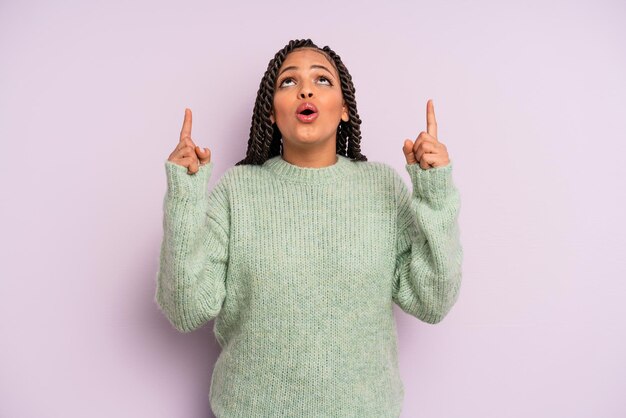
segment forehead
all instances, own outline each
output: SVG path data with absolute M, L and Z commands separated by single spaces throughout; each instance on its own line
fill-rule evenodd
M 308 49 L 302 48 L 291 52 L 288 54 L 283 62 L 279 71 L 288 66 L 295 66 L 309 70 L 310 65 L 317 64 L 323 65 L 333 72 L 334 75 L 337 76 L 337 72 L 335 68 L 334 63 L 330 62 L 324 54 L 313 49 Z

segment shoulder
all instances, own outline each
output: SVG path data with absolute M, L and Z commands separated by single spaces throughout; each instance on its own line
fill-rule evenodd
M 386 162 L 369 161 L 351 161 L 350 164 L 354 164 L 354 170 L 353 174 L 358 174 L 357 176 L 364 180 L 370 179 L 374 178 L 378 180 L 382 180 L 390 186 L 397 186 L 398 182 L 404 182 L 395 168 Z M 251 179 L 258 179 L 259 177 L 268 176 L 267 170 L 264 170 L 262 165 L 248 164 L 234 165 L 227 168 L 223 173 L 218 181 L 219 183 L 223 183 L 223 187 L 227 188 L 243 184 L 249 184 Z
M 259 169 L 260 166 L 252 165 L 232 165 L 227 167 L 222 173 L 219 178 L 219 182 L 229 182 L 236 181 L 238 178 L 248 176 L 246 175 L 254 174 L 255 171 Z
M 241 165 L 237 165 L 229 166 L 223 173 L 220 180 L 226 183 L 230 184 L 234 184 L 238 182 L 244 181 L 252 176 L 257 176 L 262 173 L 261 165 L 247 164 L 243 164 Z
M 253 179 L 257 179 L 264 174 L 260 165 L 246 164 L 238 165 L 227 166 L 216 181 L 215 186 L 216 189 L 220 189 L 229 194 L 233 193 L 236 194 L 243 187 L 245 188 L 251 184 Z
M 387 163 L 379 161 L 373 161 L 369 160 L 367 161 L 355 161 L 353 162 L 360 171 L 367 173 L 371 173 L 387 175 L 391 175 L 395 170 L 392 166 Z
M 380 189 L 388 196 L 396 201 L 406 198 L 410 193 L 406 182 L 396 168 L 386 162 L 376 161 L 359 161 L 357 164 L 361 173 L 360 177 L 364 183 L 375 185 L 376 189 Z
M 397 186 L 404 181 L 403 180 L 396 168 L 385 162 L 377 161 L 360 161 L 356 163 L 360 171 L 366 174 L 374 175 L 388 182 L 390 186 L 398 187 Z

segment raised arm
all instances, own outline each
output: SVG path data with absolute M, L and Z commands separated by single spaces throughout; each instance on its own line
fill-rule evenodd
M 412 191 L 409 190 L 403 180 L 396 174 L 394 178 L 397 214 L 396 265 L 393 292 L 393 300 L 406 312 L 425 322 L 433 324 L 440 322 L 448 313 L 458 298 L 461 283 L 463 250 L 460 241 L 458 218 L 460 207 L 460 195 L 452 180 L 452 163 L 449 159 L 446 147 L 437 140 L 437 129 L 432 101 L 427 102 L 427 132 L 421 132 L 415 143 L 407 139 L 403 149 L 407 162 L 405 166 L 411 179 Z
M 190 141 L 191 115 L 189 110 L 186 114 L 180 143 L 165 164 L 167 183 L 167 190 L 163 203 L 163 238 L 161 246 L 155 301 L 174 327 L 181 332 L 188 332 L 198 328 L 218 315 L 226 295 L 225 283 L 227 270 L 230 222 L 230 212 L 228 195 L 224 181 L 218 182 L 210 193 L 207 189 L 214 163 L 209 161 L 210 151 L 202 151 Z
M 458 225 L 460 202 L 458 190 L 454 187 L 451 176 L 452 162 L 447 166 L 424 170 L 417 164 L 405 165 L 412 181 L 413 192 L 409 191 L 403 180 L 398 176 L 396 180 L 397 202 L 397 243 L 395 276 L 393 294 L 393 300 L 407 313 L 425 322 L 433 324 L 440 322 L 447 314 L 457 300 L 461 284 L 462 250 Z

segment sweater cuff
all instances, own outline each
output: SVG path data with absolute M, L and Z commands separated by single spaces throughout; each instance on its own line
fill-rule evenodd
M 187 167 L 181 166 L 166 159 L 165 164 L 167 183 L 167 193 L 169 197 L 198 199 L 205 197 L 208 191 L 208 184 L 214 164 L 212 161 L 204 165 L 199 165 L 199 171 L 193 174 L 189 174 Z
M 455 187 L 453 183 L 452 174 L 453 164 L 451 160 L 446 166 L 433 167 L 426 169 L 422 169 L 418 163 L 404 165 L 410 176 L 413 187 L 413 197 L 419 197 L 434 203 L 442 201 L 452 192 L 454 191 Z

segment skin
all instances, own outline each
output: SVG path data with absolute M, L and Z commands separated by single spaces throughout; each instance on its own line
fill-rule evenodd
M 283 158 L 292 164 L 304 167 L 324 167 L 336 163 L 336 129 L 340 120 L 348 121 L 347 109 L 339 85 L 339 80 L 336 70 L 323 54 L 310 49 L 294 51 L 288 55 L 281 67 L 277 81 L 283 88 L 276 88 L 274 103 L 270 119 L 277 124 L 283 136 Z M 422 169 L 447 166 L 450 162 L 447 147 L 439 141 L 433 102 L 431 98 L 427 101 L 426 118 L 427 130 L 420 132 L 415 141 L 408 139 L 404 140 L 403 151 L 407 164 L 419 164 Z M 188 168 L 188 174 L 195 174 L 201 165 L 207 164 L 211 158 L 211 149 L 197 147 L 191 138 L 192 118 L 191 109 L 185 108 L 185 115 L 178 144 L 167 160 Z M 311 101 L 317 106 L 319 113 L 318 119 L 312 123 L 306 124 L 299 121 L 295 116 L 295 109 L 304 101 Z M 299 68 L 281 73 L 283 68 L 294 65 Z M 325 66 L 329 71 L 309 67 L 314 64 Z
M 283 139 L 283 159 L 292 164 L 303 167 L 323 167 L 331 165 L 337 161 L 336 152 L 336 131 L 341 120 L 349 121 L 348 109 L 342 94 L 339 76 L 334 66 L 322 53 L 310 48 L 302 48 L 289 53 L 280 67 L 275 83 L 273 105 L 270 117 L 271 121 L 277 125 Z M 318 118 L 311 123 L 305 123 L 296 118 L 296 110 L 303 102 L 312 102 L 318 109 Z M 326 69 L 311 66 L 324 66 Z M 298 67 L 292 70 L 287 67 Z
M 419 163 L 422 169 L 428 169 L 434 167 L 442 167 L 448 165 L 450 161 L 446 146 L 438 140 L 437 133 L 437 125 L 435 117 L 433 100 L 429 99 L 427 102 L 427 110 L 426 114 L 427 128 L 426 132 L 422 131 L 418 136 L 414 142 L 409 139 L 405 140 L 403 148 L 404 155 L 408 164 L 412 164 Z
M 210 162 L 211 154 L 210 149 L 206 148 L 203 149 L 195 145 L 191 138 L 192 118 L 192 114 L 190 109 L 186 108 L 184 120 L 180 135 L 179 142 L 168 158 L 168 160 L 174 163 L 188 168 L 188 174 L 194 174 L 199 171 L 199 166 Z

